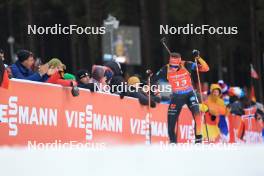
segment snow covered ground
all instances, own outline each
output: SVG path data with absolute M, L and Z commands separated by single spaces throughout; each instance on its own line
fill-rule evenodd
M 26 148 L 0 148 L 0 175 L 5 176 L 21 175 L 30 176 L 40 176 L 61 175 L 65 176 L 72 175 L 85 175 L 89 176 L 98 175 L 119 175 L 126 176 L 149 175 L 190 175 L 213 176 L 217 175 L 225 176 L 227 175 L 264 176 L 264 145 L 258 145 L 244 146 L 240 145 L 232 146 L 211 147 L 207 146 L 192 146 L 172 146 L 168 147 L 164 146 L 142 146 L 120 147 L 93 149 L 64 149 L 30 150 Z

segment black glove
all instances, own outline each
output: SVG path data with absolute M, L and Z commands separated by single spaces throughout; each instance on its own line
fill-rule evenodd
M 125 95 L 125 92 L 121 92 L 119 95 L 121 100 L 122 99 L 123 99 Z
M 195 48 L 192 52 L 194 58 L 198 57 L 200 54 L 201 53 L 197 50 Z
M 72 89 L 71 92 L 74 97 L 79 96 L 79 88 L 78 87 L 73 85 L 73 82 L 71 82 Z

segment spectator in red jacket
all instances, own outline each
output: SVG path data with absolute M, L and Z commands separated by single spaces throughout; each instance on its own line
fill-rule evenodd
M 48 62 L 49 68 L 48 74 L 49 76 L 48 80 L 45 82 L 49 83 L 58 84 L 64 86 L 71 86 L 72 88 L 72 92 L 73 96 L 77 96 L 79 95 L 79 91 L 77 87 L 77 82 L 73 79 L 64 79 L 64 75 L 66 68 L 66 67 L 59 59 L 55 58 L 53 58 Z
M 1 59 L 3 63 L 5 59 L 4 56 L 4 50 L 0 49 L 0 61 Z M 4 64 L 5 67 L 8 67 L 6 66 L 8 65 Z
M 6 69 L 3 60 L 4 62 L 4 54 L 3 50 L 0 50 L 0 87 L 5 88 L 7 89 L 9 85 L 9 82 L 8 73 Z

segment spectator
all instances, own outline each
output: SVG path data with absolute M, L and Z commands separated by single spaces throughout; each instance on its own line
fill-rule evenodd
M 140 86 L 141 83 L 140 82 L 139 78 L 135 76 L 133 76 L 128 79 L 128 86 L 130 86 L 127 93 L 125 93 L 126 96 L 133 97 L 138 99 L 140 104 L 143 105 L 148 105 L 149 103 L 149 101 L 148 94 L 144 92 L 143 91 Z M 150 106 L 152 107 L 156 107 L 156 104 L 152 97 L 151 99 Z
M 264 111 L 263 110 L 258 108 L 255 115 L 256 120 L 259 125 L 260 126 L 263 140 L 264 142 Z
M 3 62 L 4 58 L 3 55 L 0 55 L 0 87 L 5 88 L 7 89 L 9 85 L 9 82 L 8 73 Z
M 221 90 L 220 86 L 216 84 L 212 84 L 210 88 L 210 93 L 206 102 L 205 102 L 209 109 L 210 114 L 215 115 L 213 116 L 226 115 L 226 107 L 225 107 L 223 99 L 221 97 Z
M 236 115 L 240 115 L 240 116 L 245 114 L 244 107 L 243 103 L 242 102 L 243 98 L 244 100 L 245 94 L 241 88 L 239 87 L 230 87 L 229 91 L 228 92 L 228 93 L 230 97 L 230 104 L 228 106 L 230 110 L 231 113 Z
M 78 96 L 79 94 L 79 90 L 77 86 L 77 82 L 73 79 L 75 79 L 75 77 L 72 77 L 72 79 L 66 79 L 64 78 L 64 74 L 66 67 L 59 59 L 55 58 L 52 58 L 48 63 L 49 67 L 49 71 L 48 73 L 49 77 L 47 81 L 49 83 L 58 84 L 64 86 L 71 86 L 72 88 L 72 95 L 74 96 Z M 70 75 L 72 74 L 67 74 Z
M 117 93 L 117 90 L 115 89 L 118 85 L 122 85 L 125 81 L 122 75 L 123 73 L 121 67 L 119 63 L 115 61 L 109 61 L 105 63 L 104 66 L 108 68 L 110 71 L 107 70 L 106 73 L 107 78 L 107 82 L 109 82 L 109 84 L 112 89 L 111 88 L 111 93 Z
M 94 84 L 97 90 L 103 92 L 110 92 L 109 86 L 107 86 L 107 77 L 105 73 L 106 73 L 107 67 L 98 65 L 93 65 L 92 70 L 92 76 L 89 82 Z
M 257 109 L 255 116 L 256 120 L 263 120 L 264 118 L 264 113 L 261 109 Z
M 221 88 L 222 95 L 224 95 L 228 94 L 229 87 L 223 80 L 219 80 L 218 83 Z
M 25 50 L 21 50 L 17 53 L 18 61 L 15 62 L 17 63 L 12 64 L 10 68 L 11 68 L 12 76 L 15 78 L 19 79 L 23 79 L 27 80 L 45 82 L 48 78 L 48 74 L 47 76 L 48 68 L 49 70 L 48 64 L 40 65 L 37 73 L 32 70 L 32 68 L 34 64 L 34 60 L 33 53 L 29 51 Z
M 216 129 L 214 129 L 209 130 L 211 131 L 215 130 L 216 132 L 216 133 L 209 132 L 209 137 L 211 140 L 215 140 L 217 136 L 217 132 L 220 129 L 222 141 L 223 140 L 227 142 L 228 141 L 227 137 L 228 133 L 228 128 L 227 123 L 225 117 L 226 116 L 228 112 L 226 107 L 224 103 L 224 101 L 221 97 L 222 93 L 221 88 L 218 84 L 212 84 L 210 88 L 210 93 L 207 100 L 205 102 L 208 108 L 208 112 L 206 118 L 207 125 L 208 124 L 212 124 L 216 126 L 212 127 L 214 126 L 211 127 Z M 216 136 L 213 135 L 216 134 Z
M 39 68 L 39 66 L 43 65 L 42 62 L 43 61 L 39 58 L 36 58 L 32 67 L 32 70 L 35 72 L 37 72 Z
M 222 80 L 220 80 L 219 79 L 218 84 L 221 88 L 222 99 L 224 100 L 225 105 L 227 105 L 231 102 L 229 100 L 230 98 L 228 94 L 229 90 L 229 86 Z
M 76 76 L 77 77 L 78 87 L 88 89 L 92 92 L 96 91 L 96 85 L 95 87 L 94 83 L 90 83 L 90 75 L 88 71 L 89 70 L 82 69 L 80 70 L 79 70 Z
M 12 76 L 12 72 L 10 66 L 9 66 L 6 64 L 4 64 L 5 57 L 4 56 L 4 52 L 1 48 L 0 50 L 0 61 L 1 59 L 3 63 L 8 75 L 9 80 L 10 79 L 14 76 Z
M 0 61 L 1 59 L 4 63 L 5 58 L 4 57 L 4 52 L 1 48 L 0 50 Z M 5 68 L 9 66 L 5 64 L 4 65 Z
M 237 96 L 231 96 L 230 99 L 230 104 L 228 106 L 230 110 L 230 113 L 235 115 L 239 115 L 240 116 L 245 114 L 245 112 L 243 108 L 243 106 L 240 100 Z

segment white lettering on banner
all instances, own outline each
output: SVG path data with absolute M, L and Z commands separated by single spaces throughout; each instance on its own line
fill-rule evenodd
M 155 136 L 167 137 L 167 126 L 165 122 L 163 122 L 151 121 L 151 133 L 154 137 Z
M 37 125 L 52 126 L 57 126 L 57 109 L 43 108 L 39 108 L 33 107 L 31 108 L 27 106 L 19 106 L 18 109 L 18 119 L 20 124 L 28 124 L 32 125 L 33 124 Z
M 68 127 L 72 127 L 73 125 L 73 119 L 74 121 L 74 127 L 77 128 L 77 121 L 78 123 L 77 119 L 78 121 L 77 116 L 78 115 L 76 111 L 71 111 L 70 113 L 67 109 L 65 112 L 65 113 L 68 126 Z
M 194 131 L 192 125 L 179 125 L 180 131 L 180 137 L 181 139 L 194 140 Z
M 143 120 L 131 118 L 130 121 L 131 133 L 134 134 L 145 135 L 146 131 L 144 130 L 146 129 L 145 122 L 146 124 L 145 120 Z
M 122 133 L 122 117 L 116 116 L 107 115 L 103 114 L 103 115 L 94 113 L 93 116 L 93 129 L 101 131 L 106 130 L 104 131 L 118 132 Z
M 92 140 L 93 135 L 92 126 L 93 128 L 92 123 L 93 119 L 92 115 L 92 111 L 93 107 L 92 105 L 87 105 L 86 108 L 86 123 L 87 121 L 86 126 L 86 140 Z
M 7 105 L 0 104 L 0 121 L 3 123 L 7 123 L 8 121 L 7 117 L 6 119 L 8 107 Z
M 29 107 L 27 107 L 25 106 L 24 108 L 20 107 L 19 110 L 19 115 L 20 113 L 19 118 L 19 123 L 25 124 L 29 124 L 29 114 L 28 116 L 29 111 Z
M 260 132 L 256 132 L 245 130 L 245 134 L 244 137 L 243 137 L 247 144 L 248 143 L 258 143 L 262 142 L 262 133 Z
M 69 127 L 79 128 L 84 129 L 85 127 L 85 114 L 84 112 L 70 111 L 66 110 L 65 113 L 68 126 Z
M 92 140 L 93 135 L 93 131 L 92 130 L 102 131 L 106 131 L 118 133 L 122 133 L 123 129 L 123 124 L 122 126 L 123 119 L 121 116 L 115 115 L 104 114 L 94 113 L 93 110 L 93 106 L 88 104 L 86 107 L 85 112 L 81 112 L 65 110 L 65 114 L 67 123 L 67 125 L 70 129 L 71 127 L 78 128 L 85 128 L 86 132 L 86 139 L 88 140 Z
M 14 96 L 10 96 L 8 100 L 8 105 L 6 105 L 0 104 L 0 121 L 3 123 L 7 123 L 9 127 L 9 136 L 17 136 L 18 132 L 18 128 L 17 124 L 35 125 L 42 126 L 40 125 L 49 126 L 57 126 L 57 109 L 44 108 L 40 107 L 39 108 L 35 107 L 33 107 L 18 105 L 18 97 Z
M 131 133 L 134 134 L 145 135 L 146 133 L 146 124 L 145 120 L 143 120 L 135 118 L 131 118 L 130 121 L 130 125 Z M 156 136 L 167 137 L 167 126 L 165 122 L 163 122 L 151 121 L 151 132 L 152 136 Z

